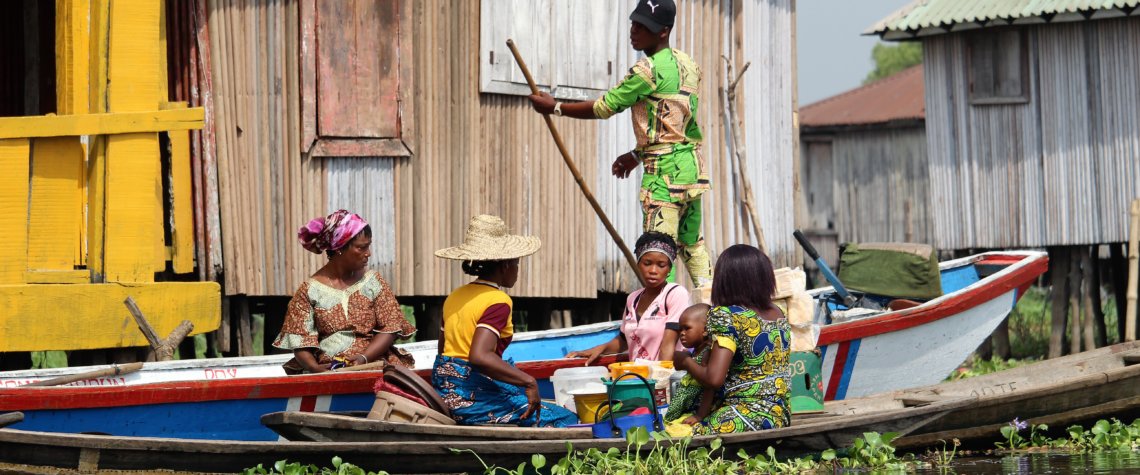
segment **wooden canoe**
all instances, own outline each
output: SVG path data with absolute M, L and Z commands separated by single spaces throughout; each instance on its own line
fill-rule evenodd
M 135 437 L 119 437 L 0 429 L 0 464 L 18 464 L 88 470 L 168 470 L 206 472 L 235 472 L 261 464 L 268 467 L 280 459 L 327 467 L 334 455 L 370 471 L 385 470 L 395 473 L 438 473 L 480 471 L 484 468 L 475 456 L 467 452 L 456 453 L 452 449 L 472 451 L 489 464 L 512 467 L 538 453 L 556 461 L 566 454 L 568 442 L 578 451 L 593 448 L 605 451 L 611 448 L 626 449 L 625 439 L 447 441 L 347 442 L 278 442 L 230 441 Z M 795 456 L 849 446 L 853 439 L 866 431 L 895 431 L 906 433 L 938 419 L 955 409 L 972 403 L 975 398 L 961 398 L 907 407 L 907 401 L 895 401 L 901 409 L 858 414 L 821 416 L 786 428 L 720 436 L 728 453 L 733 454 L 740 448 L 759 454 L 773 445 L 782 456 Z M 718 437 L 706 436 L 692 439 L 692 448 L 706 446 Z
M 436 441 L 471 440 L 566 440 L 592 438 L 590 428 L 529 428 L 513 426 L 466 426 L 406 423 L 367 419 L 362 412 L 341 413 L 286 411 L 267 414 L 260 421 L 289 441 L 342 442 Z
M 956 438 L 968 445 L 983 446 L 1003 439 L 999 431 L 1015 418 L 1033 424 L 1045 424 L 1056 430 L 1063 430 L 1069 425 L 1116 417 L 1129 422 L 1140 414 L 1140 341 L 1119 344 L 1064 357 L 1043 361 L 998 372 L 894 393 L 896 399 L 920 399 L 972 396 L 977 397 L 977 403 L 957 409 L 947 416 L 926 425 L 895 441 L 896 448 L 912 448 L 941 445 L 942 440 L 949 441 Z M 859 403 L 858 398 L 843 402 Z
M 0 389 L 0 411 L 22 411 L 25 419 L 12 427 L 31 431 L 93 433 L 121 436 L 186 438 L 225 440 L 277 441 L 279 436 L 259 423 L 261 415 L 278 411 L 368 411 L 376 401 L 372 386 L 382 373 L 378 371 L 358 371 L 257 378 L 181 381 L 96 387 L 85 386 L 23 387 Z M 553 360 L 521 362 L 517 367 L 538 379 L 548 379 L 557 369 L 582 366 L 582 360 L 561 358 Z M 607 364 L 615 361 L 615 357 L 603 357 L 596 364 Z M 425 379 L 430 377 L 430 370 L 419 370 L 416 374 Z
M 581 428 L 548 429 L 472 426 L 445 426 L 382 421 L 366 419 L 363 412 L 342 413 L 287 411 L 266 414 L 261 422 L 288 440 L 316 442 L 353 442 L 505 440 L 563 440 L 592 438 L 590 430 Z M 799 433 L 800 441 L 784 440 L 783 445 L 802 445 L 802 450 L 810 452 L 830 448 L 827 442 L 815 436 L 851 440 L 867 431 L 909 433 L 924 425 L 936 420 L 948 411 L 965 406 L 972 398 L 939 398 L 934 400 L 898 399 L 890 395 L 882 398 L 867 398 L 849 403 L 829 403 L 821 413 L 793 414 L 793 426 L 806 426 L 818 432 Z M 758 434 L 772 433 L 772 431 L 747 433 L 741 439 L 741 444 L 746 444 Z M 726 442 L 741 434 L 724 435 Z M 828 430 L 820 432 L 827 424 L 835 424 Z

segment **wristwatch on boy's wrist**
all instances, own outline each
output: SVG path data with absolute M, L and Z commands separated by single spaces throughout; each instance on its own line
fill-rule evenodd
M 563 115 L 561 109 L 562 103 L 556 101 L 556 102 L 553 109 L 553 113 L 557 116 L 561 116 Z

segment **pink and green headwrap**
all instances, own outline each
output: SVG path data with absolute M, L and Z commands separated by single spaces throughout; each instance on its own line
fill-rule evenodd
M 323 218 L 314 218 L 298 231 L 298 238 L 304 249 L 314 253 L 320 254 L 330 250 L 336 250 L 345 246 L 368 225 L 359 215 L 341 209 Z

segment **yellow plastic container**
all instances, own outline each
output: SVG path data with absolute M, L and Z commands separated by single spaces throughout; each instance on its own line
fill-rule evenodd
M 648 365 L 626 362 L 620 362 L 616 363 L 612 363 L 608 367 L 610 370 L 610 375 L 612 379 L 619 379 L 623 374 L 630 373 L 638 374 L 647 379 L 650 377 L 650 369 Z
M 573 394 L 578 417 L 580 423 L 592 423 L 596 422 L 595 417 L 598 410 L 607 400 L 607 393 Z

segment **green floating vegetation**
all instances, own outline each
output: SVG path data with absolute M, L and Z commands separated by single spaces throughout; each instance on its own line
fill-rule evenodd
M 691 438 L 673 440 L 671 444 L 663 444 L 669 437 L 663 433 L 649 432 L 642 428 L 634 428 L 626 435 L 626 451 L 615 447 L 604 452 L 594 448 L 583 451 L 574 450 L 571 444 L 567 442 L 567 455 L 549 467 L 543 454 L 532 454 L 529 464 L 525 461 L 513 469 L 488 465 L 474 451 L 451 449 L 456 453 L 470 453 L 484 466 L 484 475 L 519 475 L 539 473 L 562 475 L 585 473 L 604 475 L 661 475 L 681 473 L 724 474 L 814 474 L 833 473 L 839 469 L 863 469 L 878 472 L 905 472 L 931 466 L 909 454 L 899 458 L 890 443 L 898 435 L 894 433 L 881 434 L 869 432 L 854 441 L 852 447 L 841 451 L 827 450 L 817 456 L 784 460 L 777 457 L 775 448 L 769 446 L 763 455 L 752 456 L 742 449 L 733 456 L 726 454 L 721 439 L 715 439 L 706 447 L 690 448 Z M 324 468 L 281 460 L 276 462 L 271 470 L 260 466 L 243 470 L 244 475 L 386 475 L 388 472 L 369 472 L 335 457 L 332 461 L 334 468 Z M 651 443 L 654 447 L 644 454 L 642 448 Z
M 1135 420 L 1130 424 L 1125 424 L 1117 419 L 1099 420 L 1088 430 L 1079 425 L 1072 425 L 1066 429 L 1067 437 L 1053 438 L 1046 437 L 1050 427 L 1044 424 L 1032 424 L 1016 419 L 1002 428 L 1001 433 L 1005 441 L 996 443 L 996 447 L 1000 450 L 1008 452 L 1043 450 L 1074 453 L 1082 453 L 1119 450 L 1128 451 L 1140 448 L 1140 419 Z M 1026 435 L 1021 434 L 1025 429 L 1030 429 Z
M 260 464 L 255 467 L 243 470 L 243 475 L 362 475 L 388 475 L 387 471 L 374 472 L 365 470 L 352 464 L 345 462 L 339 457 L 333 457 L 331 461 L 333 468 L 321 467 L 310 464 L 303 464 L 282 460 L 275 463 L 272 469 L 266 469 Z
M 587 473 L 606 475 L 662 475 L 680 473 L 723 474 L 819 474 L 850 470 L 867 471 L 877 473 L 906 473 L 918 470 L 951 465 L 958 454 L 959 441 L 955 439 L 919 458 L 909 452 L 899 455 L 891 444 L 898 434 L 869 432 L 853 441 L 851 447 L 840 450 L 827 450 L 815 456 L 789 459 L 777 457 L 776 448 L 768 447 L 762 455 L 752 455 L 741 449 L 733 455 L 727 454 L 720 439 L 715 439 L 706 447 L 691 448 L 691 438 L 676 439 L 667 444 L 668 435 L 635 427 L 627 433 L 625 451 L 615 447 L 602 451 L 595 448 L 576 450 L 568 442 L 566 455 L 549 467 L 545 455 L 536 454 L 513 469 L 488 465 L 474 451 L 451 449 L 456 453 L 470 453 L 484 466 L 484 475 L 519 475 L 541 473 L 560 475 Z M 1116 419 L 1097 421 L 1088 431 L 1079 425 L 1069 426 L 1066 437 L 1047 438 L 1049 428 L 1044 424 L 1033 425 L 1016 419 L 1000 430 L 1004 441 L 995 443 L 1000 454 L 1046 450 L 1059 452 L 1080 453 L 1115 450 L 1135 450 L 1140 447 L 1140 419 L 1126 425 Z M 298 475 L 386 475 L 388 472 L 368 472 L 335 456 L 332 469 L 278 460 L 271 471 L 259 466 L 245 470 L 243 474 Z M 642 449 L 651 444 L 647 454 Z

